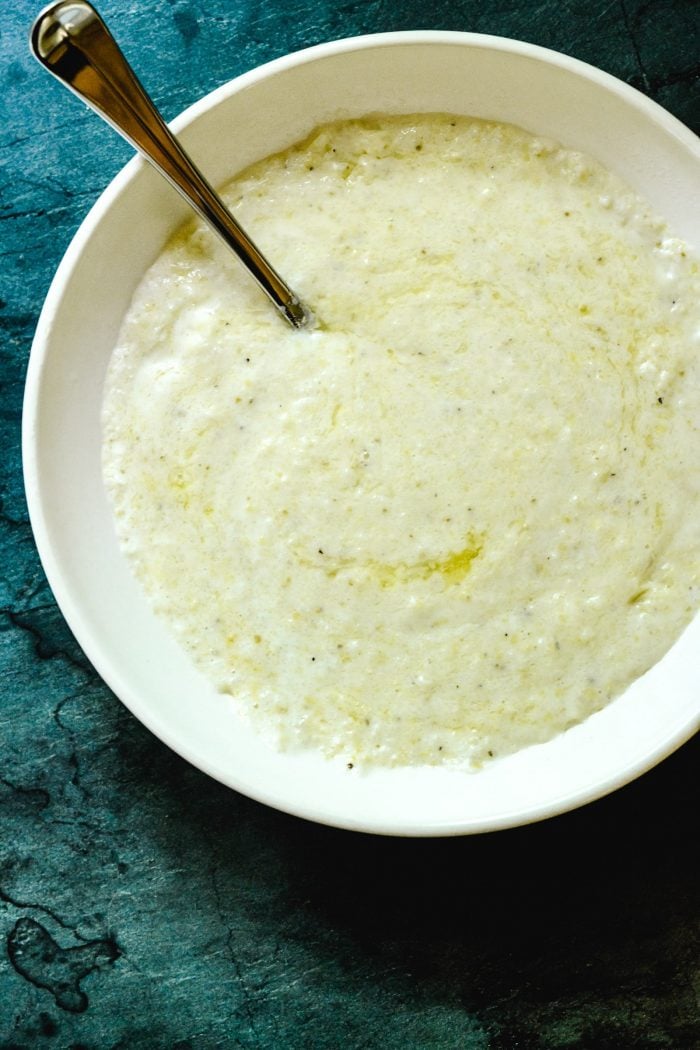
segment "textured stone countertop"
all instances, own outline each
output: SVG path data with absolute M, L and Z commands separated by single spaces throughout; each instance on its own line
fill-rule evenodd
M 76 646 L 41 572 L 23 498 L 19 438 L 23 382 L 32 334 L 52 274 L 84 214 L 132 150 L 45 74 L 27 53 L 27 30 L 40 5 L 20 0 L 4 7 L 1 33 L 0 224 L 2 632 L 0 638 L 0 1047 L 145 1048 L 452 1048 L 456 1050 L 698 1048 L 698 878 L 689 843 L 697 835 L 696 742 L 690 743 L 652 772 L 609 798 L 544 824 L 483 837 L 430 841 L 390 840 L 331 830 L 276 813 L 217 784 L 178 758 L 143 728 L 107 689 Z M 649 94 L 697 131 L 700 124 L 699 7 L 696 0 L 433 1 L 205 0 L 104 1 L 100 9 L 168 118 L 234 75 L 286 52 L 325 40 L 367 32 L 415 28 L 471 30 L 523 38 L 596 64 Z

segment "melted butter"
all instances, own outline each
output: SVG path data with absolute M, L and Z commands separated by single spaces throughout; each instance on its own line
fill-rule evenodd
M 458 583 L 465 579 L 475 558 L 480 554 L 482 547 L 471 537 L 469 546 L 440 558 L 425 558 L 409 564 L 405 562 L 386 563 L 370 560 L 362 562 L 350 560 L 331 560 L 324 557 L 323 570 L 329 578 L 335 578 L 339 573 L 346 572 L 353 573 L 360 572 L 376 580 L 382 588 L 386 588 L 418 580 L 427 580 L 434 575 L 440 575 L 449 583 Z
M 466 577 L 473 561 L 479 554 L 482 546 L 468 546 L 441 559 L 423 559 L 413 564 L 400 563 L 395 565 L 380 565 L 373 568 L 383 588 L 399 583 L 417 580 L 426 580 L 435 574 L 442 576 L 447 582 L 458 583 Z
M 224 192 L 231 207 L 318 317 L 311 332 L 288 331 L 235 261 L 200 224 L 178 233 L 138 290 L 110 366 L 104 405 L 104 471 L 122 544 L 149 598 L 221 691 L 281 748 L 313 748 L 356 764 L 478 763 L 562 732 L 605 704 L 663 655 L 692 616 L 700 599 L 700 275 L 697 261 L 628 188 L 587 158 L 503 125 L 435 115 L 340 123 L 316 130 L 306 142 L 245 172 Z

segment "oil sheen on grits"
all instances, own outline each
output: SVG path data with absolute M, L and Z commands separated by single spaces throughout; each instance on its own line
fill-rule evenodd
M 174 238 L 143 280 L 128 314 L 109 370 L 104 407 L 104 473 L 122 546 L 156 610 L 165 617 L 199 666 L 257 727 L 283 749 L 308 748 L 357 766 L 457 763 L 471 767 L 560 733 L 600 709 L 663 656 L 692 617 L 700 598 L 700 275 L 697 262 L 629 188 L 588 158 L 508 126 L 436 115 L 343 122 L 321 128 L 302 144 L 247 170 L 223 192 L 234 213 L 317 317 L 312 331 L 289 330 L 233 257 L 199 224 Z

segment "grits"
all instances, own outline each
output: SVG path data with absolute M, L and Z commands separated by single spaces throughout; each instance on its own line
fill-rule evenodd
M 282 748 L 311 748 L 359 765 L 459 763 L 472 766 L 558 734 L 602 707 L 663 656 L 692 617 L 700 598 L 700 273 L 697 264 L 629 188 L 589 159 L 512 127 L 434 114 L 347 122 L 320 128 L 304 143 L 247 170 L 223 194 L 238 217 L 316 315 L 314 330 L 295 332 L 285 326 L 240 266 L 202 225 L 191 226 L 172 241 L 144 279 L 135 297 L 110 366 L 104 402 L 104 472 L 122 545 L 149 598 L 219 689 Z

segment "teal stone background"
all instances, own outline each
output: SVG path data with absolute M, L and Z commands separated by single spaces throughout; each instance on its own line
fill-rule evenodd
M 696 1050 L 700 1045 L 698 994 L 697 742 L 691 742 L 655 770 L 607 799 L 541 825 L 481 837 L 438 841 L 384 839 L 331 830 L 276 813 L 219 786 L 175 756 L 139 725 L 102 683 L 77 646 L 55 605 L 34 549 L 22 488 L 19 433 L 23 382 L 32 333 L 53 272 L 83 216 L 132 151 L 116 135 L 45 74 L 27 53 L 26 34 L 41 3 L 4 4 L 0 32 L 2 92 L 0 119 L 1 518 L 0 715 L 0 1048 L 198 1048 L 533 1050 L 540 1047 L 573 1050 Z M 231 77 L 290 50 L 357 33 L 414 28 L 470 30 L 519 37 L 591 61 L 647 93 L 697 131 L 700 126 L 700 8 L 695 0 L 562 0 L 471 2 L 260 0 L 105 0 L 100 9 L 167 118 Z

